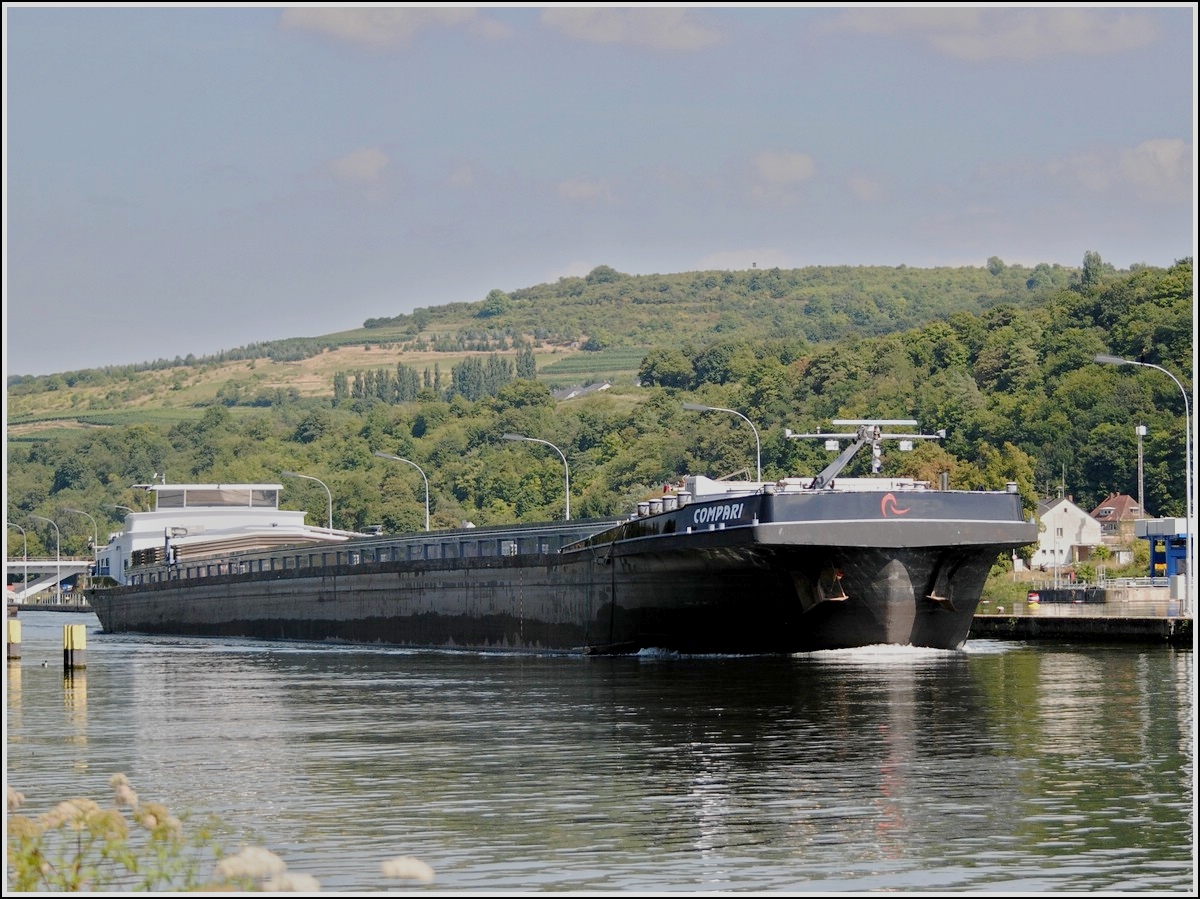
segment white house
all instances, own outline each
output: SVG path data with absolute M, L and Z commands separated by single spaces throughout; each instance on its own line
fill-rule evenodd
M 1067 498 L 1040 501 L 1038 509 L 1040 528 L 1038 546 L 1031 559 L 1031 567 L 1035 570 L 1050 570 L 1090 559 L 1095 548 L 1103 543 L 1102 524 L 1090 514 Z

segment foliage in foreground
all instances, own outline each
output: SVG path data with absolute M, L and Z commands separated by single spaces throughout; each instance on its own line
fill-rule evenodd
M 162 804 L 141 801 L 123 773 L 109 779 L 113 790 L 112 806 L 107 808 L 88 798 L 67 799 L 37 818 L 13 813 L 24 803 L 24 795 L 7 787 L 8 825 L 7 891 L 286 891 L 311 893 L 320 890 L 319 881 L 310 875 L 288 872 L 286 863 L 264 847 L 246 846 L 236 853 L 227 854 L 220 839 L 221 823 L 215 817 L 190 830 Z M 416 858 L 400 857 L 382 863 L 382 876 L 429 883 L 435 877 L 431 868 Z M 202 872 L 211 867 L 208 877 Z

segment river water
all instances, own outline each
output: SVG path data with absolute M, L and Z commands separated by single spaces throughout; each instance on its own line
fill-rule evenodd
M 103 635 L 92 614 L 23 613 L 22 659 L 6 668 L 6 779 L 27 797 L 23 813 L 36 814 L 76 795 L 108 802 L 110 775 L 124 772 L 140 795 L 191 815 L 217 814 L 240 840 L 266 846 L 328 891 L 388 889 L 379 864 L 399 855 L 416 856 L 437 872 L 430 889 L 460 891 L 1192 891 L 1195 886 L 1195 668 L 1193 651 L 1156 646 L 1059 645 L 971 640 L 963 653 L 883 647 L 778 658 L 641 656 L 630 658 L 537 657 L 299 644 Z M 63 626 L 87 623 L 87 669 L 63 674 Z

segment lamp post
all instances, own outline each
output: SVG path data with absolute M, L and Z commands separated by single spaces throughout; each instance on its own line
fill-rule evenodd
M 1053 565 L 1054 587 L 1056 591 L 1059 586 L 1059 562 L 1058 535 L 1059 529 L 1052 515 L 1051 522 L 1053 529 Z
M 27 588 L 28 584 L 28 567 L 27 544 L 27 534 L 24 528 L 8 521 L 7 526 L 20 530 L 23 535 L 23 570 L 22 593 L 22 600 L 24 597 L 24 592 Z
M 738 416 L 747 422 L 754 432 L 756 441 L 756 463 L 757 481 L 762 482 L 761 467 L 761 443 L 758 430 L 750 419 L 736 410 L 693 403 L 684 403 L 683 408 L 687 410 L 704 412 L 709 411 L 716 411 L 729 413 Z
M 395 455 L 375 450 L 374 455 L 378 457 L 389 459 L 406 463 L 417 469 L 421 474 L 425 483 L 425 530 L 427 533 L 430 529 L 430 515 L 429 484 L 428 479 L 420 466 L 410 460 L 399 457 Z
M 67 508 L 62 511 L 83 515 L 88 518 L 93 525 L 93 530 L 94 534 L 93 545 L 94 563 L 98 560 L 98 529 L 96 521 L 91 515 L 81 510 L 71 508 Z
M 328 525 L 327 530 L 332 531 L 332 495 L 328 487 L 324 482 L 317 478 L 290 471 L 283 471 L 281 476 L 298 478 L 310 480 L 317 482 L 325 489 L 328 499 Z
M 62 592 L 61 585 L 61 535 L 58 526 L 53 520 L 30 514 L 29 517 L 36 520 L 44 521 L 52 525 L 56 532 L 56 573 L 57 581 L 55 587 L 60 605 Z
M 1141 366 L 1155 369 L 1167 375 L 1179 388 L 1183 397 L 1185 412 L 1185 450 L 1186 532 L 1186 553 L 1185 592 L 1182 612 L 1190 611 L 1194 555 L 1194 536 L 1192 478 L 1192 432 L 1190 422 L 1190 407 L 1187 393 L 1179 379 L 1168 370 L 1157 365 L 1110 355 L 1101 354 L 1095 356 L 1095 362 L 1100 364 Z
M 565 472 L 565 520 L 570 521 L 570 490 L 569 467 L 565 456 L 559 448 L 548 441 L 516 434 L 504 433 L 501 438 L 505 440 L 534 442 L 546 445 L 555 450 L 560 456 L 564 464 Z
M 1144 472 L 1143 439 L 1148 433 L 1146 426 L 1139 424 L 1136 428 L 1136 434 L 1138 438 L 1138 498 L 1139 508 L 1141 515 L 1145 516 L 1144 493 Z

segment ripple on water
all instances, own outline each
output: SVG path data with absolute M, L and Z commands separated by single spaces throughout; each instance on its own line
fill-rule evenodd
M 61 657 L 61 618 L 26 625 L 24 662 L 7 676 L 7 775 L 37 813 L 69 795 L 107 796 L 109 775 L 123 771 L 141 794 L 177 810 L 219 814 L 240 837 L 257 839 L 329 890 L 386 889 L 378 865 L 396 855 L 415 855 L 436 868 L 435 888 L 458 890 L 581 890 L 1026 891 L 1190 888 L 1194 692 L 1190 654 L 1125 647 L 1041 647 L 1001 641 L 970 641 L 961 652 L 878 646 L 784 657 L 690 657 L 650 652 L 624 659 L 419 652 L 346 646 L 89 636 L 89 667 L 69 683 L 54 663 Z

